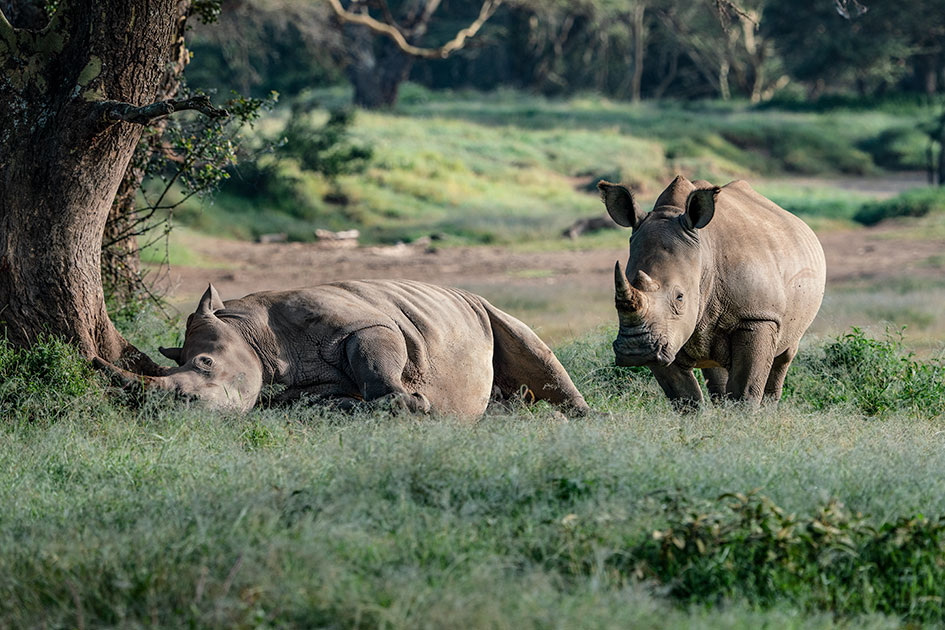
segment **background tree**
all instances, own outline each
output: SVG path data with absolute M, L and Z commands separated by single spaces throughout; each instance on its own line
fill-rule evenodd
M 345 9 L 340 0 L 328 0 L 335 16 L 343 26 L 349 54 L 348 75 L 354 90 L 354 103 L 360 106 L 372 108 L 394 105 L 400 84 L 407 79 L 415 58 L 444 59 L 467 44 L 467 40 L 475 35 L 501 4 L 503 0 L 483 0 L 476 18 L 466 27 L 458 31 L 447 43 L 435 48 L 423 48 L 420 43 L 430 28 L 431 22 L 442 0 L 405 0 L 392 6 L 385 0 L 364 1 L 354 0 Z M 379 17 L 374 17 L 369 10 L 375 6 Z
M 178 110 L 196 110 L 211 116 L 221 115 L 204 96 L 181 100 L 158 100 L 168 63 L 182 32 L 180 1 L 176 0 L 60 0 L 48 21 L 30 10 L 10 11 L 13 22 L 0 10 L 0 144 L 5 148 L 0 157 L 0 317 L 8 340 L 26 346 L 44 332 L 70 339 L 87 357 L 100 356 L 110 361 L 120 360 L 140 372 L 156 373 L 160 369 L 118 334 L 106 311 L 100 269 L 102 239 L 106 220 L 144 127 Z

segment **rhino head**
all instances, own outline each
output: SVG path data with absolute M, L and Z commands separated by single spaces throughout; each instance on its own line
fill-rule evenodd
M 703 248 L 699 233 L 712 219 L 719 188 L 697 189 L 685 178 L 677 177 L 657 201 L 653 211 L 647 214 L 642 212 L 631 192 L 624 186 L 603 181 L 597 184 L 610 217 L 619 225 L 632 229 L 626 274 L 618 261 L 615 266 L 615 301 L 619 322 L 619 333 L 613 344 L 617 366 L 669 365 L 692 335 L 700 315 Z
M 263 379 L 263 365 L 258 355 L 240 332 L 239 328 L 217 314 L 225 308 L 215 288 L 211 284 L 202 297 L 195 312 L 188 318 L 183 347 L 176 348 L 159 348 L 160 353 L 178 363 L 178 367 L 169 369 L 161 376 L 144 376 L 132 373 L 100 360 L 95 364 L 111 373 L 117 380 L 127 385 L 139 385 L 146 389 L 162 389 L 190 398 L 197 399 L 211 407 L 247 411 L 254 405 L 261 390 Z

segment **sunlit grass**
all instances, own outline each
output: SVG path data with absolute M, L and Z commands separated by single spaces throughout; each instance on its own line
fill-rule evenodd
M 359 228 L 366 242 L 393 242 L 438 233 L 462 243 L 517 243 L 554 238 L 577 218 L 602 214 L 594 185 L 601 177 L 631 185 L 644 203 L 651 202 L 676 173 L 721 184 L 743 177 L 765 189 L 764 177 L 791 175 L 874 175 L 880 172 L 873 159 L 883 151 L 922 152 L 915 137 L 883 133 L 915 126 L 929 113 L 917 106 L 888 111 L 848 111 L 805 112 L 752 108 L 744 103 L 618 103 L 593 95 L 554 100 L 517 92 L 437 94 L 408 85 L 397 108 L 386 113 L 359 111 L 351 131 L 355 143 L 372 147 L 374 156 L 365 172 L 340 176 L 335 184 L 314 173 L 299 171 L 293 160 L 281 159 L 278 198 L 240 198 L 224 190 L 213 206 L 188 205 L 180 214 L 182 220 L 202 230 L 245 238 L 282 231 L 294 240 L 312 240 L 316 226 L 331 229 Z M 770 186 L 772 199 L 823 227 L 848 220 L 870 196 L 809 184 L 793 190 L 781 183 Z M 344 105 L 347 93 L 330 89 L 312 95 L 311 125 L 321 125 L 327 114 L 321 107 Z M 287 115 L 278 110 L 256 125 L 256 136 L 277 137 Z M 345 197 L 341 203 L 327 201 L 330 193 Z

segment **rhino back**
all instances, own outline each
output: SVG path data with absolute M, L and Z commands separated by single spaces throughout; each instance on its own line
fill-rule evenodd
M 780 323 L 783 348 L 796 342 L 811 323 L 821 304 L 825 281 L 825 264 L 823 250 L 813 231 L 801 220 L 753 190 L 745 181 L 735 181 L 723 187 L 716 203 L 715 215 L 702 234 L 708 259 L 702 267 L 712 288 L 703 295 L 705 313 L 723 328 L 745 320 L 771 320 Z
M 353 333 L 374 326 L 383 326 L 402 333 L 406 345 L 408 358 L 403 375 L 404 386 L 411 391 L 424 394 L 436 409 L 460 411 L 468 407 L 473 399 L 484 408 L 491 391 L 493 338 L 487 315 L 477 297 L 464 291 L 409 281 L 369 280 L 337 282 L 293 291 L 257 293 L 244 298 L 268 313 L 268 322 L 281 346 L 280 354 L 288 367 L 282 383 L 292 388 L 328 395 L 357 395 L 358 384 L 353 381 L 345 363 L 345 342 Z

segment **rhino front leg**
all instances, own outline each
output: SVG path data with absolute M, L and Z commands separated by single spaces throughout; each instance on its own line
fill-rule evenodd
M 659 384 L 676 409 L 683 411 L 691 411 L 700 405 L 703 400 L 703 394 L 692 368 L 684 368 L 675 364 L 667 366 L 651 366 L 651 371 Z
M 730 337 L 731 351 L 731 365 L 727 387 L 727 395 L 733 399 L 746 401 L 754 405 L 760 404 L 765 391 L 775 358 L 775 350 L 778 328 L 776 322 L 766 321 L 749 322 L 744 328 L 735 331 Z
M 403 386 L 402 375 L 408 359 L 407 348 L 402 334 L 384 326 L 375 326 L 353 333 L 346 345 L 346 352 L 351 374 L 365 402 L 382 405 L 386 403 L 396 410 L 404 410 L 417 413 L 430 413 L 430 403 L 421 393 L 410 393 Z

